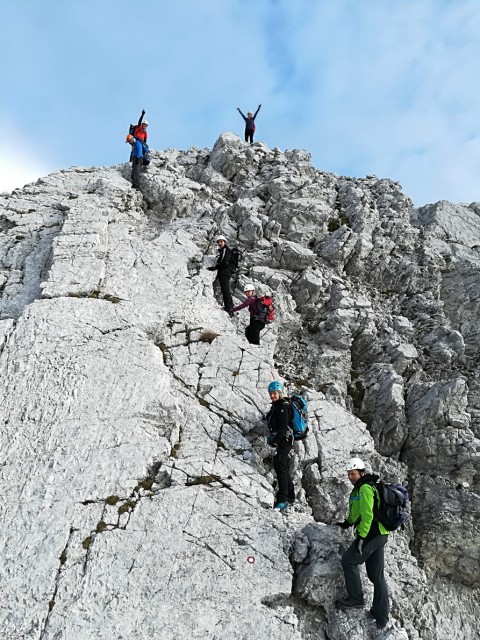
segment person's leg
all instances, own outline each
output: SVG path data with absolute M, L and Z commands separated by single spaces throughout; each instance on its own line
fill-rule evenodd
M 233 303 L 231 294 L 230 289 L 230 281 L 231 275 L 230 271 L 226 270 L 218 270 L 218 278 L 220 285 L 224 303 L 225 310 L 229 310 L 233 307 Z
M 384 549 L 388 536 L 377 536 L 369 542 L 374 549 L 369 556 L 365 564 L 368 577 L 374 587 L 374 594 L 371 612 L 378 624 L 383 627 L 387 624 L 389 615 L 389 602 L 388 589 L 384 574 Z
M 289 458 L 288 473 L 288 500 L 291 505 L 295 502 L 295 490 L 294 483 L 292 479 L 292 466 L 291 462 L 292 460 L 293 459 Z M 293 447 L 293 442 L 292 445 Z
M 277 451 L 273 459 L 274 469 L 277 476 L 278 488 L 276 496 L 276 503 L 287 503 L 289 496 L 289 476 L 288 472 L 289 458 L 289 453 L 292 445 L 285 441 L 278 444 Z
M 253 135 L 254 135 L 253 131 L 250 131 L 249 134 L 249 141 L 251 145 L 253 142 Z
M 245 334 L 249 343 L 256 345 L 260 345 L 260 334 L 261 330 L 265 327 L 264 323 L 258 320 L 251 318 L 250 322 L 246 330 Z
M 140 188 L 140 170 L 143 162 L 142 158 L 134 157 L 132 160 L 132 183 L 135 188 Z
M 246 128 L 245 133 L 245 138 L 244 136 L 245 142 L 248 142 L 249 138 L 249 132 Z
M 344 553 L 342 557 L 342 564 L 344 575 L 346 591 L 348 595 L 348 599 L 360 606 L 364 605 L 364 597 L 358 566 L 366 561 L 362 554 L 357 554 L 355 543 L 352 543 L 348 549 Z

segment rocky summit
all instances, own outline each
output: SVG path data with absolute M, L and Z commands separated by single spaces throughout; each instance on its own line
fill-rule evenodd
M 130 187 L 130 164 L 96 168 L 72 167 L 0 197 L 0 350 L 1 494 L 0 633 L 2 640 L 370 640 L 475 640 L 480 636 L 480 205 L 442 202 L 416 209 L 397 182 L 370 175 L 362 179 L 342 177 L 313 168 L 308 152 L 271 150 L 261 142 L 249 145 L 227 132 L 209 149 L 155 151 L 137 192 Z M 340 556 L 353 537 L 333 524 L 345 518 L 350 490 L 344 463 L 358 455 L 385 480 L 405 483 L 411 496 L 406 528 L 391 534 L 385 556 L 392 620 L 379 632 L 368 615 L 372 591 L 363 569 L 367 608 L 339 611 L 334 602 L 345 595 Z M 273 377 L 285 380 L 289 393 L 302 389 L 309 403 L 310 434 L 294 447 L 293 465 L 297 502 L 285 515 L 272 510 L 275 480 L 263 420 L 270 403 L 266 389 Z M 245 253 L 232 286 L 235 304 L 243 300 L 243 287 L 249 280 L 274 299 L 276 320 L 263 331 L 260 347 L 245 341 L 246 309 L 231 318 L 222 308 L 211 270 L 218 232 Z

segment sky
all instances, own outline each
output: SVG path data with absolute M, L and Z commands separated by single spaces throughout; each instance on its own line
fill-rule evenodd
M 19 187 L 49 173 L 72 166 L 101 166 L 126 162 L 130 151 L 124 141 L 130 122 L 136 122 L 143 107 L 149 122 L 149 142 L 152 149 L 212 147 L 221 132 L 230 131 L 243 137 L 243 121 L 235 108 L 253 112 L 261 102 L 255 139 L 281 149 L 301 148 L 310 151 L 315 168 L 357 178 L 370 174 L 397 180 L 417 207 L 443 199 L 468 203 L 480 200 L 480 0 L 174 0 L 145 0 L 140 4 L 118 0 L 19 0 L 1 3 L 0 80 L 2 89 L 0 103 L 0 192 Z

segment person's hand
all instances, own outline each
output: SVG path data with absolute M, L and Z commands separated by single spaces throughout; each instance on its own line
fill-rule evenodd
M 356 550 L 357 555 L 361 555 L 363 550 L 364 539 L 362 537 L 358 536 L 357 537 L 355 540 L 355 544 Z
M 342 521 L 344 522 L 339 522 L 335 523 L 336 525 L 337 526 L 343 529 L 347 529 L 352 525 L 346 520 Z
M 207 270 L 210 271 L 215 271 L 215 267 L 207 267 Z
M 142 116 L 146 114 L 144 113 L 146 113 L 144 109 L 142 111 Z
M 270 457 L 274 457 L 277 453 L 277 448 L 272 446 L 269 446 L 268 449 L 269 455 Z

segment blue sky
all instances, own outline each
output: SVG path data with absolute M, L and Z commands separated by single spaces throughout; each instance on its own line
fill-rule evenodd
M 136 121 L 143 106 L 147 112 L 150 144 L 154 149 L 212 147 L 220 132 L 232 131 L 242 136 L 243 122 L 236 110 L 237 105 L 245 112 L 263 103 L 257 119 L 257 139 L 282 149 L 302 148 L 311 152 L 314 165 L 322 170 L 359 177 L 372 173 L 398 180 L 417 206 L 443 199 L 459 202 L 480 201 L 480 4 L 479 0 L 175 0 L 144 0 L 140 5 L 122 0 L 16 0 L 1 7 L 0 76 L 1 85 L 0 124 L 4 133 L 0 147 L 0 191 L 12 189 L 45 174 L 74 165 L 109 165 L 125 161 L 129 153 L 124 141 L 130 121 Z

